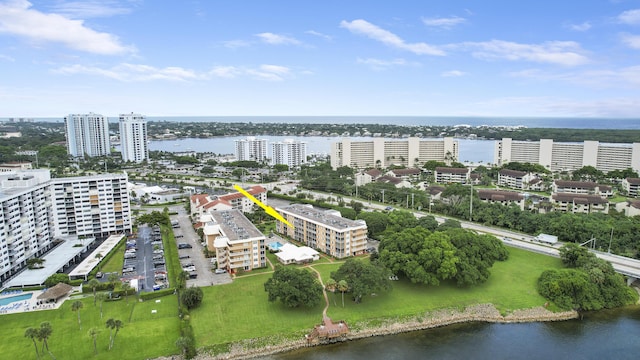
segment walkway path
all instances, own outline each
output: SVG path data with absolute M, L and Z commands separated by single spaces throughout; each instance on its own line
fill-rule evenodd
M 329 301 L 325 286 L 324 285 L 320 272 L 311 266 L 307 267 L 316 273 L 321 285 L 323 290 L 323 294 L 325 301 L 325 307 L 324 307 L 322 315 L 323 315 L 323 319 L 327 317 L 327 311 L 329 307 Z

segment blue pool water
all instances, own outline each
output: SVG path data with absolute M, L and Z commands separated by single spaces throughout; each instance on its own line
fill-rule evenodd
M 273 242 L 268 244 L 268 246 L 273 250 L 278 250 L 284 245 L 279 242 Z
M 2 306 L 10 304 L 14 302 L 22 301 L 30 299 L 32 297 L 32 293 L 27 293 L 25 294 L 19 295 L 0 299 L 0 306 Z

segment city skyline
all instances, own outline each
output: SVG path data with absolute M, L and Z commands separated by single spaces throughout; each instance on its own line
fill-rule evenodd
M 545 1 L 532 3 L 451 1 L 445 3 L 362 1 L 339 2 L 335 0 L 303 3 L 288 0 L 272 3 L 256 1 L 217 2 L 83 1 L 50 1 L 0 0 L 0 101 L 3 105 L 1 117 L 63 117 L 70 113 L 120 114 L 132 111 L 152 116 L 431 116 L 637 117 L 640 112 L 640 3 L 629 1 L 584 1 L 579 7 L 568 3 Z

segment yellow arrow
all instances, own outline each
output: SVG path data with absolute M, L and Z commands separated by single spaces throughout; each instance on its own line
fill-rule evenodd
M 232 186 L 243 195 L 252 201 L 260 207 L 265 210 L 266 213 L 271 216 L 287 225 L 292 228 L 295 227 L 290 223 L 280 214 L 272 207 L 264 204 L 259 200 L 238 185 L 237 184 Z

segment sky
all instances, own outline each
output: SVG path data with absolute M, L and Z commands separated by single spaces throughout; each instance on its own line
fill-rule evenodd
M 0 0 L 0 117 L 63 117 L 69 114 L 94 112 L 110 117 L 132 112 L 153 116 L 401 116 L 580 117 L 640 118 L 640 0 L 535 1 L 319 0 L 235 0 L 231 1 L 107 0 L 49 1 Z

